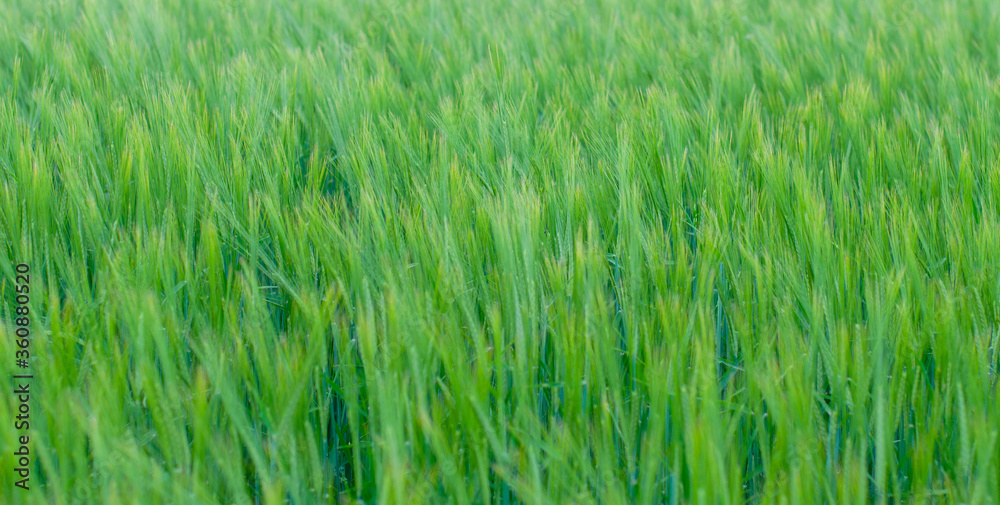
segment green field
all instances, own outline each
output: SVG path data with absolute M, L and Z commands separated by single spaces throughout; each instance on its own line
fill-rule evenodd
M 0 502 L 7 504 L 820 504 L 1000 503 L 1000 3 L 993 0 L 365 0 L 0 0 Z M 18 429 L 17 374 L 31 373 L 30 428 Z M 30 491 L 15 487 L 20 436 L 30 437 Z M 20 327 L 30 332 L 28 369 L 15 364 Z M 18 305 L 16 264 L 30 267 L 29 295 Z

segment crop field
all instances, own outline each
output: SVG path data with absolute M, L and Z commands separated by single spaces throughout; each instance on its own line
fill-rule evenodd
M 977 0 L 0 0 L 0 501 L 4 504 L 297 504 L 1000 504 L 1000 1 Z

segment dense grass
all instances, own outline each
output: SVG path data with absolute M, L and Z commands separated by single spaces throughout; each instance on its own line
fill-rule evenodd
M 198 504 L 363 503 L 1000 503 L 1000 353 L 1000 3 L 988 0 L 824 0 L 390 1 L 0 0 L 0 316 L 0 372 L 15 374 L 12 318 L 14 263 L 32 266 L 34 487 L 27 493 L 12 488 L 15 402 L 9 380 L 0 381 L 0 485 L 4 503 Z

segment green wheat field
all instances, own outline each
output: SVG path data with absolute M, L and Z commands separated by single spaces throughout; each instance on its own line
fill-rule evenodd
M 1000 1 L 979 0 L 0 0 L 0 502 L 7 504 L 298 504 L 999 504 L 1000 495 Z M 16 428 L 18 374 L 30 373 L 30 428 Z M 16 485 L 20 436 L 30 438 L 29 490 Z M 31 269 L 26 308 L 17 313 L 19 263 Z M 28 368 L 15 361 L 22 326 L 30 331 Z

